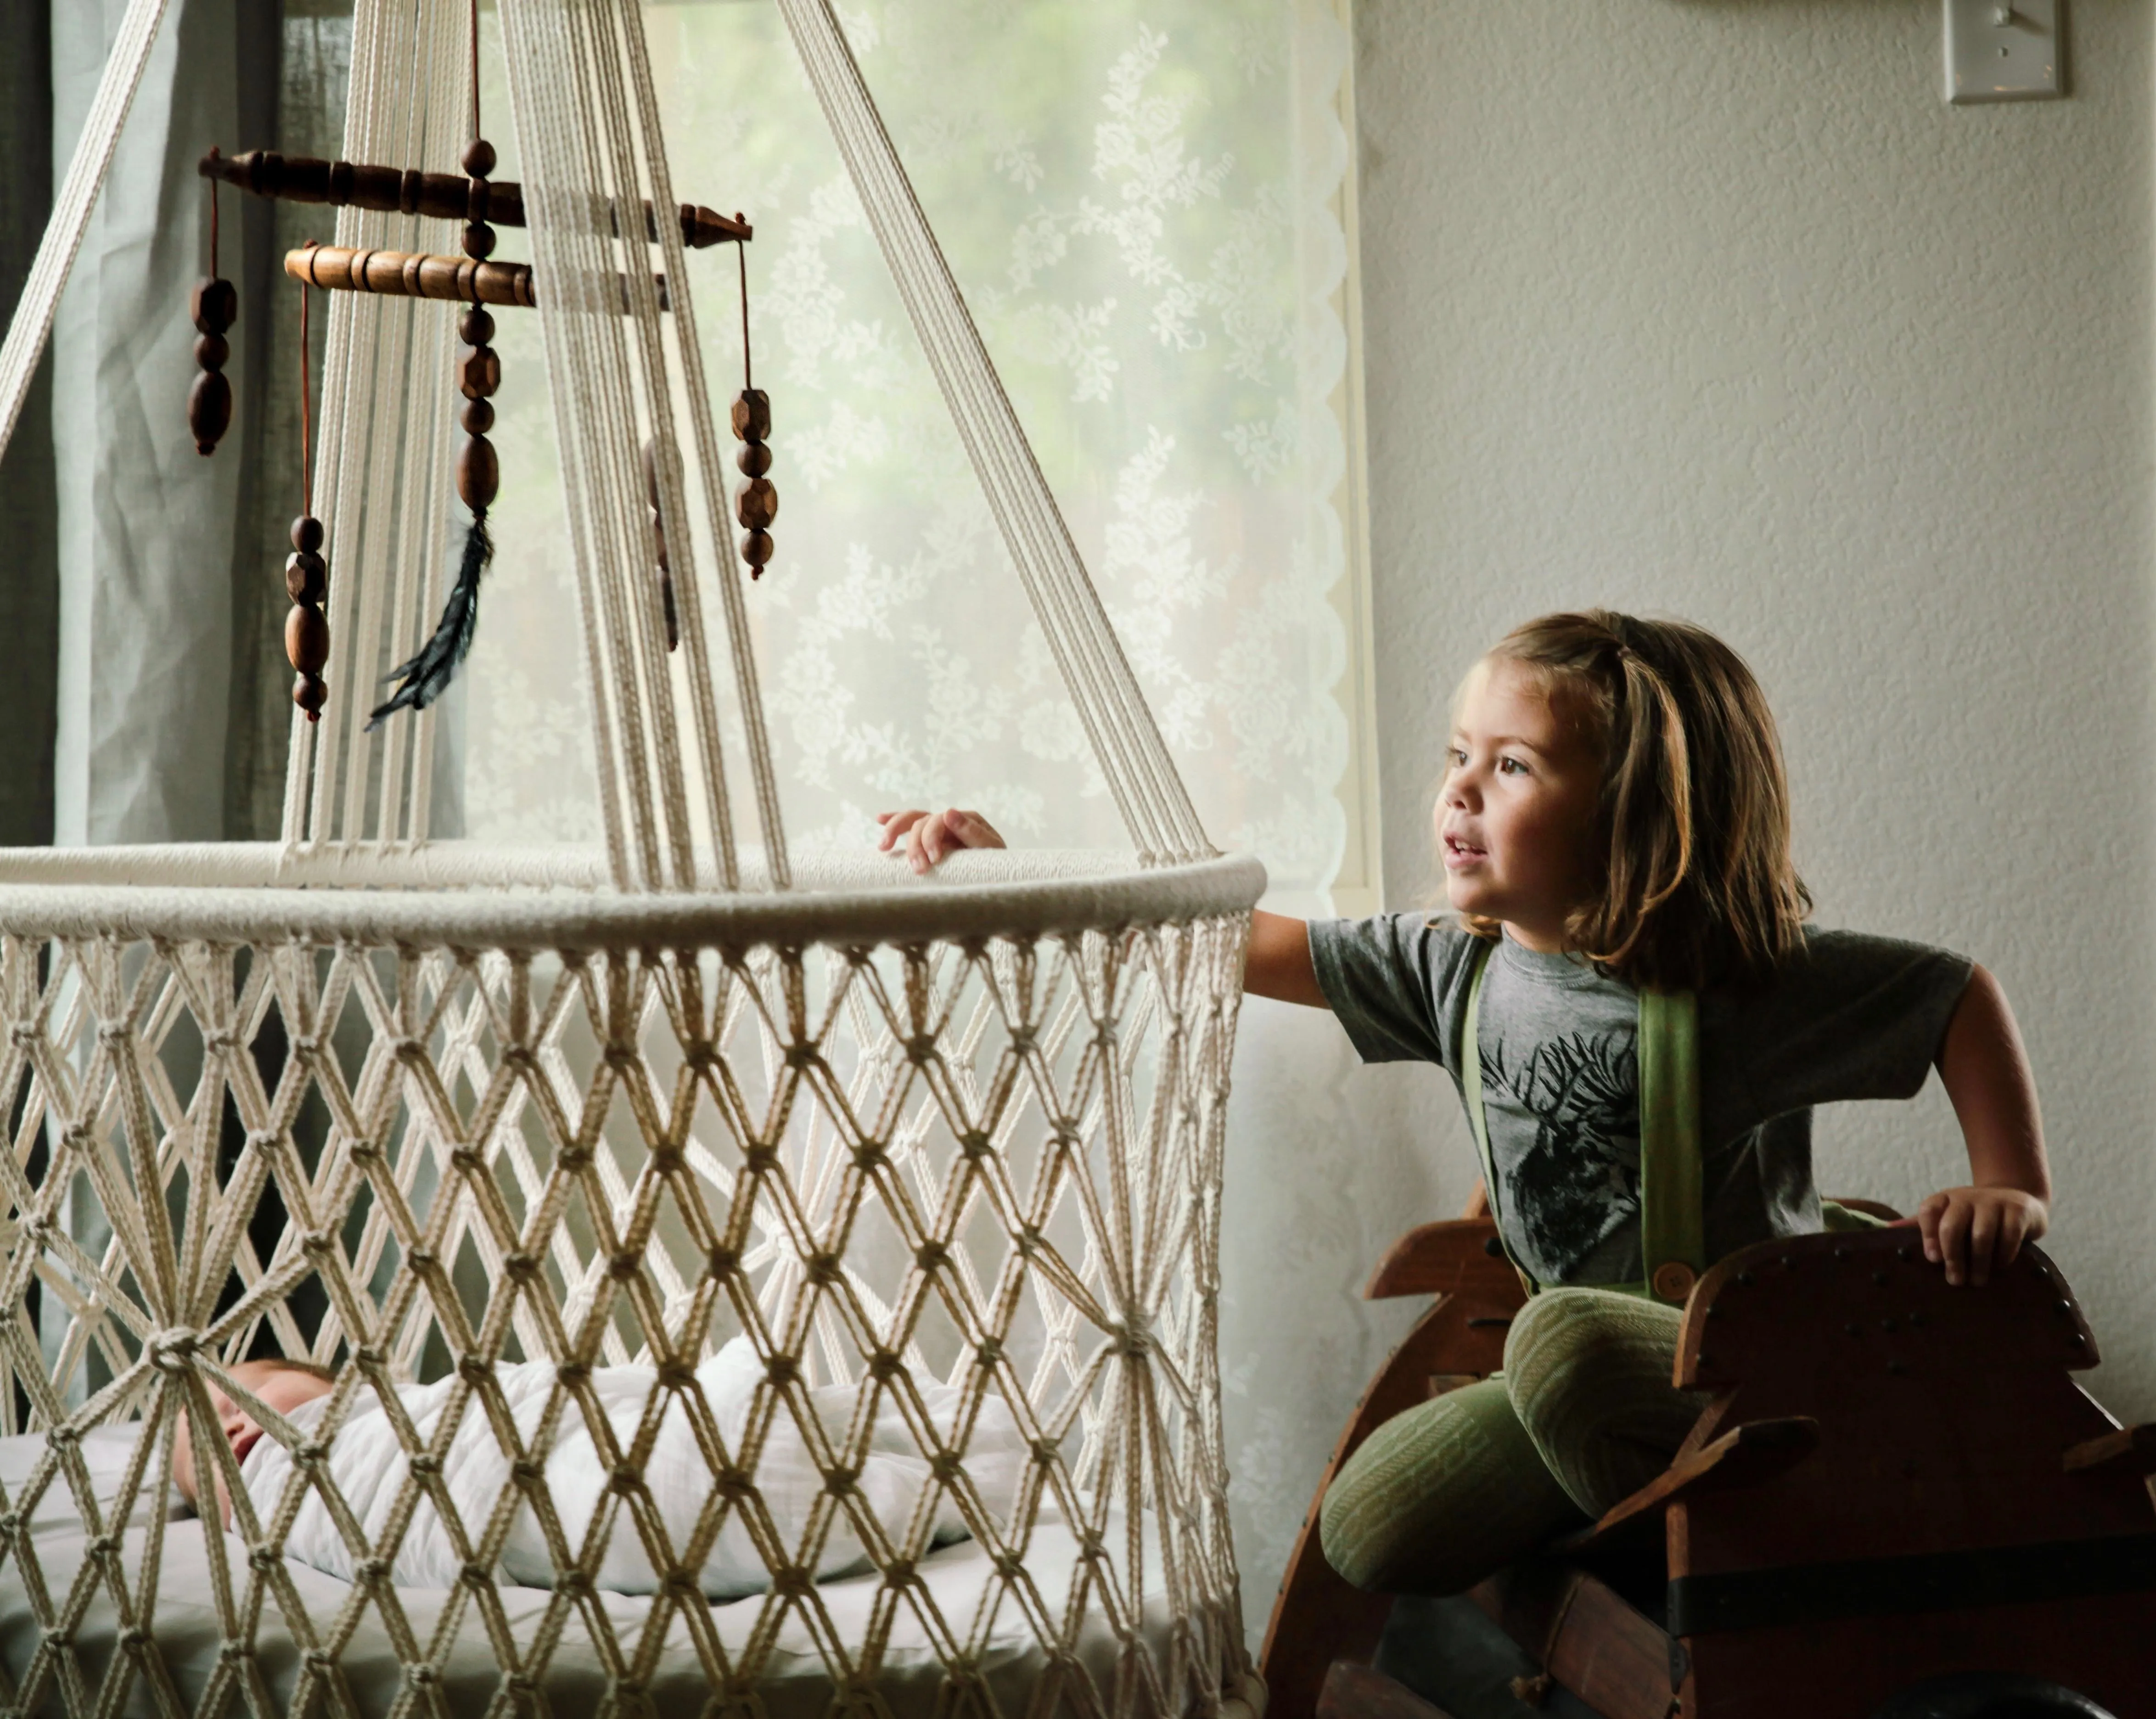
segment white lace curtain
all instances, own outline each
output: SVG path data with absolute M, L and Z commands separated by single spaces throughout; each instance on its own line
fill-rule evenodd
M 1342 529 L 1333 502 L 1343 443 L 1331 401 L 1345 348 L 1330 296 L 1342 254 L 1332 196 L 1345 158 L 1334 106 L 1347 45 L 1331 6 L 1281 0 L 875 1 L 841 11 L 854 46 L 1216 844 L 1260 854 L 1279 886 L 1322 890 L 1339 860 L 1343 634 L 1327 593 L 1342 573 Z M 757 233 L 747 255 L 756 384 L 772 396 L 778 557 L 752 593 L 791 831 L 802 844 L 867 840 L 875 810 L 901 803 L 975 804 L 1024 844 L 1122 846 L 1120 825 L 774 8 L 710 1 L 650 8 L 675 183 L 684 197 L 751 216 Z M 529 322 L 505 328 L 501 552 L 485 601 L 465 708 L 467 820 L 471 835 L 546 841 L 596 834 L 555 464 L 545 437 L 543 362 Z M 714 385 L 742 385 L 737 257 L 730 247 L 691 260 Z M 509 145 L 506 101 L 490 126 Z

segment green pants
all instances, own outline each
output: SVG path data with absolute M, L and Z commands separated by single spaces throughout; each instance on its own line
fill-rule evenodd
M 1344 1465 L 1325 1496 L 1320 1521 L 1322 1550 L 1337 1571 L 1357 1586 L 1374 1591 L 1446 1594 L 1460 1592 L 1558 1535 L 1596 1516 L 1663 1471 L 1707 1403 L 1707 1394 L 1677 1391 L 1671 1383 L 1681 1311 L 1672 1306 L 1604 1291 L 1559 1288 L 1532 1297 L 1509 1328 L 1502 1376 L 1447 1393 L 1383 1424 Z

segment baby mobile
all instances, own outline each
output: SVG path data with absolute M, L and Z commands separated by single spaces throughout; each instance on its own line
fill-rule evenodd
M 283 268 L 300 286 L 301 512 L 292 524 L 285 583 L 293 607 L 285 621 L 285 653 L 295 674 L 292 698 L 311 722 L 318 721 L 329 694 L 321 674 L 330 658 L 325 526 L 312 513 L 308 390 L 308 306 L 312 288 L 463 303 L 455 372 L 465 439 L 457 457 L 454 484 L 470 518 L 456 577 L 433 635 L 386 678 L 401 683 L 370 715 L 370 731 L 400 710 L 424 710 L 444 692 L 469 651 L 475 629 L 480 582 L 494 552 L 485 519 L 500 487 L 500 462 L 490 439 L 501 371 L 490 307 L 535 308 L 538 295 L 531 264 L 492 262 L 496 227 L 526 224 L 521 186 L 489 179 L 498 157 L 480 127 L 478 4 L 471 11 L 471 137 L 454 175 L 254 151 L 228 158 L 213 146 L 198 165 L 210 193 L 210 275 L 194 288 L 191 305 L 199 370 L 187 398 L 188 423 L 199 454 L 210 455 L 230 423 L 233 394 L 222 370 L 230 354 L 225 335 L 239 316 L 237 289 L 218 275 L 218 184 L 230 184 L 264 198 L 464 221 L 460 257 L 309 244 L 286 254 Z M 744 384 L 730 409 L 742 478 L 734 492 L 740 559 L 755 580 L 772 558 L 778 495 L 769 480 L 771 415 L 767 394 L 752 385 L 746 247 L 754 231 L 743 218 L 684 203 L 677 213 L 684 243 L 693 249 L 733 241 L 740 249 Z M 669 649 L 679 644 L 671 564 L 659 511 L 661 450 L 647 443 L 643 458 Z M 647 201 L 640 205 L 646 239 L 657 242 L 657 214 Z M 655 279 L 661 309 L 668 308 L 665 277 Z

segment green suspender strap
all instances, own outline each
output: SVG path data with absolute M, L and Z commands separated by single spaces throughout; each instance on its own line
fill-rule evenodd
M 1681 1306 L 1706 1265 L 1700 1116 L 1697 1013 L 1693 993 L 1640 993 L 1637 1042 L 1640 1153 L 1640 1193 L 1641 1248 L 1646 1280 L 1642 1284 L 1598 1285 Z M 1477 1029 L 1480 993 L 1495 943 L 1485 943 L 1475 958 L 1461 1034 L 1460 1075 L 1494 1217 L 1502 1228 L 1502 1212 L 1484 1107 Z M 1531 1295 L 1541 1288 L 1522 1269 L 1519 1274 Z
M 1639 998 L 1637 1051 L 1640 1130 L 1640 1225 L 1646 1291 L 1653 1298 L 1682 1306 L 1706 1265 L 1697 998 L 1693 993 L 1641 991 Z

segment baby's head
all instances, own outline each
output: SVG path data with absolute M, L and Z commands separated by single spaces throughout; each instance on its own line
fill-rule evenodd
M 331 1393 L 335 1378 L 327 1369 L 310 1362 L 271 1357 L 235 1363 L 227 1369 L 235 1382 L 273 1410 L 284 1414 L 304 1403 Z M 243 1461 L 262 1434 L 261 1426 L 215 1380 L 204 1378 L 211 1404 L 236 1460 Z M 191 1418 L 183 1410 L 174 1434 L 172 1478 L 177 1492 L 201 1513 L 192 1453 Z M 223 1479 L 213 1463 L 221 1521 L 228 1522 L 230 1508 Z
M 1471 670 L 1456 698 L 1447 773 L 1435 814 L 1451 905 L 1485 936 L 1507 924 L 1531 942 L 1575 950 L 1634 986 L 1697 990 L 1719 981 L 1764 975 L 1799 946 L 1810 899 L 1790 859 L 1789 800 L 1775 722 L 1743 659 L 1711 633 L 1685 623 L 1645 620 L 1599 609 L 1546 615 L 1513 629 Z

